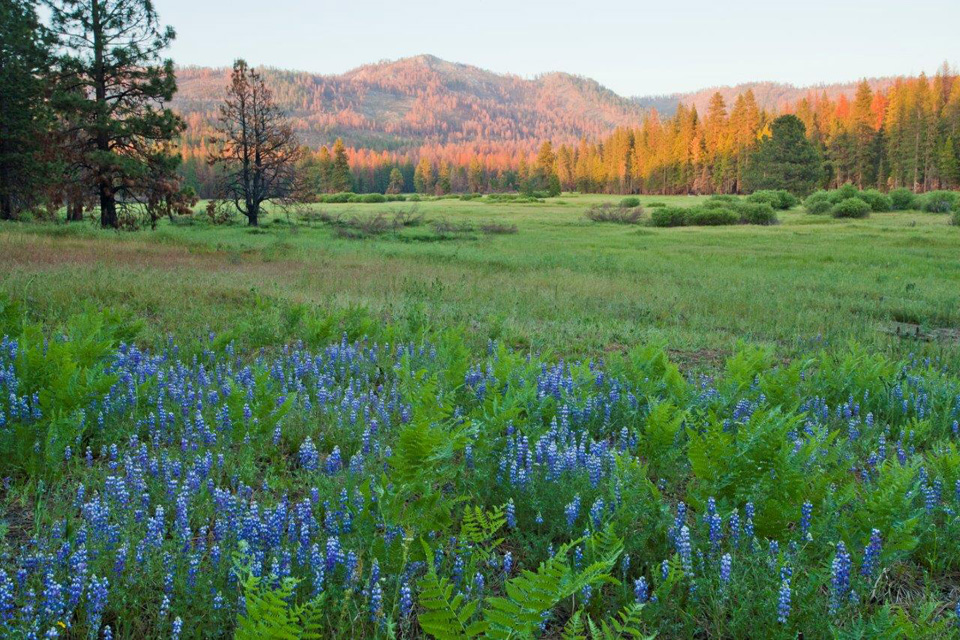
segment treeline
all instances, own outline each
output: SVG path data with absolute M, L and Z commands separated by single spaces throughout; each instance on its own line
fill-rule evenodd
M 960 188 L 960 85 L 957 75 L 944 66 L 932 79 L 925 76 L 898 80 L 886 89 L 874 91 L 864 80 L 852 98 L 813 94 L 776 112 L 760 108 L 751 91 L 740 94 L 730 106 L 718 92 L 703 115 L 695 108 L 681 106 L 671 118 L 660 118 L 654 111 L 636 128 L 620 128 L 600 140 L 551 146 L 546 152 L 552 161 L 547 182 L 554 176 L 563 190 L 628 194 L 743 193 L 758 187 L 750 182 L 750 167 L 777 117 L 792 113 L 804 124 L 806 138 L 814 148 L 821 168 L 815 187 L 830 188 L 847 183 L 883 191 L 903 187 L 916 191 Z M 543 171 L 543 147 L 470 143 L 461 145 L 433 145 L 402 152 L 374 151 L 341 147 L 350 169 L 350 191 L 387 193 L 400 175 L 403 192 L 440 193 L 521 191 L 530 186 L 543 187 L 543 180 L 530 181 L 534 170 Z M 186 160 L 187 176 L 202 194 L 205 190 L 204 180 L 189 170 L 203 164 L 201 153 Z M 339 192 L 346 183 L 342 173 L 335 182 L 323 181 L 321 171 L 314 186 L 318 192 Z M 326 166 L 333 152 L 323 149 L 310 155 L 318 166 Z

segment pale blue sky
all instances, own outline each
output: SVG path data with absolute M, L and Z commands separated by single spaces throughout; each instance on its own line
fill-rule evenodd
M 252 64 L 337 74 L 365 63 L 426 53 L 496 71 L 529 77 L 546 71 L 564 71 L 591 77 L 623 95 L 660 94 L 756 80 L 772 80 L 802 85 L 858 79 L 864 77 L 932 72 L 943 62 L 960 63 L 960 0 L 811 0 L 804 2 L 749 0 L 726 2 L 659 0 L 655 2 L 619 0 L 544 1 L 504 0 L 384 1 L 218 0 L 154 0 L 162 21 L 177 28 L 179 38 L 170 52 L 178 64 L 225 66 L 242 56 Z

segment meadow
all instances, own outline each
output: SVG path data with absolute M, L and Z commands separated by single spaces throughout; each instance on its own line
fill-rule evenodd
M 0 635 L 13 638 L 477 638 L 955 638 L 960 634 L 960 229 L 944 214 L 900 210 L 852 220 L 783 210 L 778 225 L 662 228 L 588 220 L 587 208 L 620 198 L 566 194 L 538 202 L 480 199 L 358 204 L 325 203 L 271 212 L 260 228 L 208 222 L 203 211 L 140 233 L 104 232 L 86 224 L 6 223 L 0 229 L 0 442 Z M 642 197 L 645 220 L 659 203 L 687 208 L 704 203 L 696 197 Z

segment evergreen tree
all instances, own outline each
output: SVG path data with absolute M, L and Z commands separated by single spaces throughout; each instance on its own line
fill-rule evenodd
M 180 118 L 162 105 L 172 99 L 176 86 L 173 62 L 159 57 L 176 35 L 171 27 L 161 28 L 152 0 L 47 0 L 52 28 L 60 46 L 58 90 L 54 104 L 66 124 L 73 146 L 69 155 L 98 199 L 102 226 L 116 228 L 119 224 L 117 202 L 137 202 L 145 205 L 154 220 L 158 209 L 167 211 L 183 205 L 175 175 L 180 156 L 170 149 L 184 127 Z
M 441 162 L 438 172 L 435 188 L 436 195 L 445 195 L 451 193 L 452 189 L 450 165 L 445 162 Z
M 389 183 L 385 193 L 392 194 L 399 194 L 403 192 L 404 186 L 404 178 L 399 168 L 395 167 L 390 171 Z
M 14 218 L 17 212 L 33 203 L 45 175 L 41 153 L 50 122 L 49 113 L 44 98 L 44 82 L 41 75 L 46 72 L 49 61 L 50 40 L 38 21 L 35 4 L 32 0 L 3 0 L 0 4 L 0 220 Z
M 414 186 L 417 193 L 422 194 L 427 194 L 432 193 L 434 188 L 433 171 L 430 162 L 425 158 L 421 158 L 416 168 L 414 176 Z
M 317 187 L 320 192 L 327 193 L 332 193 L 331 184 L 331 174 L 333 163 L 329 150 L 326 146 L 322 146 L 319 153 L 317 175 Z
M 802 121 L 794 115 L 787 115 L 777 118 L 771 125 L 771 135 L 763 139 L 756 153 L 750 158 L 747 179 L 748 187 L 753 190 L 766 189 L 784 189 L 796 194 L 805 195 L 813 191 L 819 184 L 822 174 L 822 161 L 815 148 L 806 137 L 806 130 Z
M 334 143 L 332 162 L 330 170 L 329 183 L 329 187 L 332 192 L 344 192 L 351 191 L 353 187 L 353 177 L 350 168 L 343 140 L 339 138 Z

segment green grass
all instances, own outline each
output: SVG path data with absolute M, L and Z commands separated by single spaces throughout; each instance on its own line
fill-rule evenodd
M 314 306 L 326 311 L 362 307 L 379 319 L 412 329 L 463 324 L 476 339 L 498 338 L 513 346 L 589 356 L 641 342 L 664 342 L 683 360 L 698 362 L 730 351 L 739 340 L 771 344 L 786 357 L 816 341 L 841 342 L 851 338 L 875 348 L 932 351 L 954 355 L 960 350 L 954 342 L 908 343 L 885 332 L 892 322 L 906 322 L 939 329 L 960 327 L 960 228 L 949 225 L 949 216 L 917 212 L 875 213 L 865 220 L 849 221 L 807 214 L 800 208 L 781 213 L 779 226 L 665 229 L 589 222 L 582 214 L 590 204 L 618 201 L 616 196 L 567 195 L 541 203 L 517 204 L 447 199 L 416 203 L 313 205 L 310 210 L 349 217 L 415 209 L 431 221 L 516 224 L 518 234 L 489 236 L 478 231 L 440 236 L 427 224 L 367 239 L 339 238 L 332 227 L 297 213 L 269 215 L 260 229 L 206 224 L 201 212 L 190 226 L 163 223 L 157 231 L 117 234 L 85 224 L 70 227 L 11 223 L 0 226 L 0 263 L 5 273 L 0 289 L 47 321 L 64 317 L 86 302 L 134 311 L 159 333 L 197 334 L 238 328 L 238 338 L 253 343 L 296 338 L 298 313 Z M 652 196 L 640 200 L 695 205 L 700 198 Z

